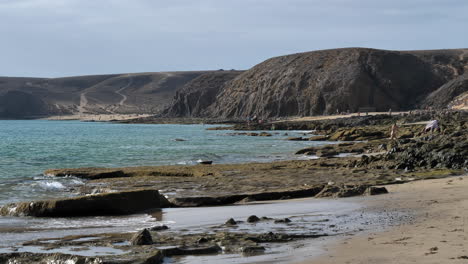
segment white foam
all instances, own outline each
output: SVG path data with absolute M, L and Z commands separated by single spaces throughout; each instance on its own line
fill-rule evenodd
M 44 182 L 40 182 L 39 185 L 44 188 L 47 189 L 64 189 L 67 187 L 62 184 L 62 183 L 55 181 L 48 181 Z

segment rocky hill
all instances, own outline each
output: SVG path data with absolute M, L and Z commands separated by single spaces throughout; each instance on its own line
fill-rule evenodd
M 256 115 L 263 118 L 272 117 L 317 115 L 346 111 L 356 112 L 365 108 L 381 111 L 410 109 L 433 104 L 437 107 L 445 107 L 453 98 L 467 90 L 463 82 L 468 63 L 468 49 L 421 51 L 393 51 L 359 48 L 347 48 L 301 53 L 272 58 L 263 62 L 231 79 L 227 78 L 217 86 L 216 92 L 209 92 L 210 96 L 205 95 L 201 84 L 195 93 L 189 89 L 182 89 L 166 112 L 173 117 L 194 117 L 239 118 Z M 202 107 L 193 107 L 198 101 L 203 101 Z M 216 98 L 212 97 L 217 92 Z
M 210 114 L 205 112 L 209 106 L 214 103 L 219 93 L 224 87 L 224 85 L 242 73 L 241 71 L 220 71 L 212 73 L 207 73 L 199 76 L 188 83 L 181 89 L 177 91 L 171 106 L 164 111 L 163 116 L 188 117 L 202 117 Z
M 158 113 L 168 106 L 178 89 L 182 88 L 185 84 L 202 75 L 211 73 L 208 71 L 201 71 L 197 72 L 171 72 L 126 74 L 83 76 L 60 78 L 26 78 L 0 77 L 0 118 L 27 118 L 44 117 L 54 115 L 91 114 L 153 114 Z

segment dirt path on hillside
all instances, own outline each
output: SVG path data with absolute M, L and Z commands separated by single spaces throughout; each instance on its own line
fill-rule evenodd
M 121 92 L 131 86 L 133 82 L 133 77 L 131 76 L 127 76 L 129 77 L 128 82 L 126 85 L 114 92 L 122 97 L 118 104 L 119 106 L 123 106 L 128 97 Z
M 78 110 L 80 115 L 83 115 L 85 111 L 85 107 L 88 105 L 88 101 L 86 96 L 87 92 L 82 92 L 80 95 L 80 104 L 78 106 Z

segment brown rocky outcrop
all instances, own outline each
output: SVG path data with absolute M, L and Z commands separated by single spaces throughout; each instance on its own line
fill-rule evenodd
M 453 79 L 464 74 L 467 62 L 463 55 L 466 50 L 407 51 L 403 52 L 358 48 L 325 50 L 295 54 L 273 58 L 259 64 L 224 85 L 213 103 L 205 109 L 192 110 L 189 115 L 217 118 L 243 118 L 256 115 L 261 118 L 329 114 L 349 110 L 355 112 L 365 108 L 380 111 L 411 109 L 417 106 L 432 92 Z M 174 103 L 167 112 L 173 112 Z M 190 97 L 194 102 L 198 99 Z M 183 112 L 177 112 L 183 117 Z M 181 93 L 178 97 L 185 97 Z
M 52 217 L 98 216 L 107 215 L 121 215 L 130 214 L 163 207 L 166 200 L 160 196 L 158 190 L 146 189 L 148 190 L 137 190 L 91 195 L 63 199 L 27 202 L 23 202 L 6 205 L 0 208 L 0 215 L 21 216 Z
M 218 94 L 222 89 L 226 83 L 230 81 L 243 72 L 240 71 L 218 71 L 204 74 L 194 79 L 185 85 L 183 88 L 176 92 L 174 99 L 170 107 L 166 109 L 163 115 L 166 116 L 175 116 L 198 117 L 207 115 L 203 112 L 212 104 L 213 104 Z

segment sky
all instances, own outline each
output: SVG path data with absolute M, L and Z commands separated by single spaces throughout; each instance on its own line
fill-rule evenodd
M 247 69 L 271 57 L 314 50 L 349 47 L 363 47 L 398 50 L 468 48 L 468 0 L 462 0 L 147 0 L 0 0 L 0 76 L 56 77 L 114 73 L 227 69 Z

